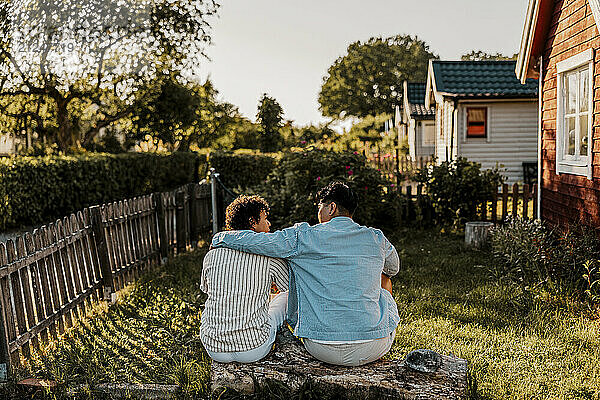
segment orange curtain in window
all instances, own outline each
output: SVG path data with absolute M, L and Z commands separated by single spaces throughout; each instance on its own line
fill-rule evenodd
M 486 132 L 487 108 L 467 108 L 467 137 L 486 137 Z

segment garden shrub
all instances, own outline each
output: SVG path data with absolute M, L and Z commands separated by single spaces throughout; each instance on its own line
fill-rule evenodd
M 543 286 L 547 288 L 562 289 L 592 298 L 598 294 L 598 271 L 598 264 L 600 257 L 600 242 L 596 231 L 582 224 L 572 224 L 563 230 L 551 229 L 539 220 L 530 220 L 519 217 L 510 217 L 505 225 L 495 228 L 492 232 L 491 238 L 492 252 L 496 263 L 492 270 L 500 278 L 505 278 L 528 287 Z
M 443 223 L 452 222 L 458 226 L 469 220 L 476 218 L 478 205 L 485 201 L 492 200 L 495 192 L 504 179 L 497 168 L 482 171 L 479 163 L 469 161 L 465 158 L 461 157 L 449 162 L 445 161 L 438 165 L 430 165 L 418 171 L 414 178 L 416 182 L 421 182 L 425 185 L 426 190 L 439 222 Z
M 119 155 L 99 154 L 89 154 L 70 156 L 19 157 L 0 160 L 0 230 L 49 222 L 89 206 L 126 198 L 173 189 L 183 184 L 191 182 L 198 177 L 199 156 L 194 153 L 176 153 L 169 155 L 145 153 L 128 153 Z
M 336 179 L 346 182 L 359 194 L 359 206 L 354 216 L 356 221 L 360 224 L 382 228 L 393 227 L 398 220 L 398 209 L 402 201 L 399 195 L 390 190 L 390 185 L 377 170 L 368 166 L 365 157 L 356 153 L 340 153 L 310 148 L 304 151 L 285 154 L 279 163 L 268 177 L 265 184 L 255 187 L 254 191 L 267 199 L 271 207 L 270 218 L 274 228 L 283 228 L 299 222 L 317 223 L 317 211 L 314 195 L 323 187 Z
M 211 151 L 208 157 L 210 167 L 215 168 L 216 172 L 220 173 L 220 178 L 224 185 L 232 189 L 245 189 L 249 187 L 259 185 L 264 183 L 268 175 L 275 167 L 278 161 L 276 157 L 272 155 L 260 154 L 247 154 L 222 151 Z

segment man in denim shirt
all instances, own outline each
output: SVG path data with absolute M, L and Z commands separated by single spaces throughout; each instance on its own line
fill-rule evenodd
M 358 205 L 357 196 L 345 183 L 334 182 L 318 192 L 319 208 L 318 217 L 320 223 L 314 226 L 304 223 L 272 233 L 259 233 L 247 230 L 222 232 L 215 235 L 212 242 L 213 247 L 225 247 L 246 252 L 287 259 L 290 264 L 290 274 L 287 322 L 294 328 L 294 334 L 304 339 L 304 344 L 308 352 L 319 360 L 336 365 L 357 366 L 377 360 L 390 350 L 399 320 L 397 307 L 391 293 L 391 277 L 399 271 L 399 258 L 396 250 L 380 230 L 357 225 L 351 218 Z

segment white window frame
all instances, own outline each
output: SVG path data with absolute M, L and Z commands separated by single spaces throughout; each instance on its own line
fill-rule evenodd
M 421 132 L 422 146 L 425 147 L 431 147 L 435 146 L 436 142 L 436 125 L 435 121 L 425 120 L 427 121 L 421 121 L 420 126 Z M 430 126 L 433 130 L 433 134 L 432 141 L 431 143 L 427 143 L 425 139 L 425 130 L 427 126 Z
M 556 137 L 556 174 L 570 174 L 582 176 L 592 179 L 592 133 L 594 110 L 593 106 L 594 86 L 594 56 L 592 48 L 557 63 L 556 83 L 557 81 L 557 104 Z M 565 121 L 566 97 L 564 91 L 565 85 L 564 81 L 568 72 L 585 69 L 587 67 L 589 75 L 588 122 L 587 138 L 588 148 L 588 156 L 565 156 L 566 135 L 565 134 Z M 576 141 L 576 155 L 579 151 L 580 141 Z M 575 117 L 577 127 L 579 123 L 579 118 Z M 578 88 L 578 97 L 580 92 Z

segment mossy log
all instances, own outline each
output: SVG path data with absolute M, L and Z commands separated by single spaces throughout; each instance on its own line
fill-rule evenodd
M 299 342 L 288 330 L 279 333 L 274 350 L 263 360 L 257 363 L 247 364 L 232 363 L 228 364 L 213 362 L 211 373 L 211 386 L 214 395 L 220 394 L 224 388 L 232 389 L 241 394 L 250 394 L 259 391 L 261 386 L 273 382 L 285 385 L 292 393 L 309 384 L 311 388 L 326 397 L 353 399 L 464 399 L 468 397 L 467 371 L 467 361 L 451 356 L 441 356 L 441 366 L 436 372 L 430 373 L 417 372 L 406 366 L 404 360 L 382 360 L 360 367 L 341 367 L 323 363 L 310 356 Z

